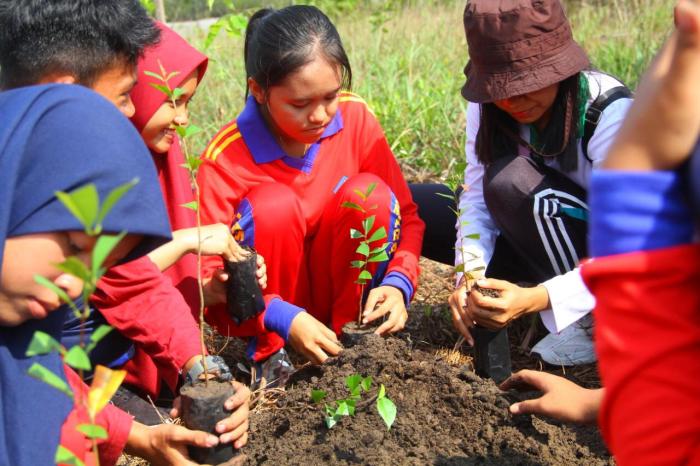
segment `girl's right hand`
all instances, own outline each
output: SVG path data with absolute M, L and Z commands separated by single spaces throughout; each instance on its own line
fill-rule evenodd
M 221 223 L 201 226 L 201 253 L 204 255 L 218 255 L 222 256 L 227 260 L 236 262 L 244 260 L 250 253 L 237 244 L 231 233 L 229 227 Z M 198 236 L 197 227 L 178 230 L 173 233 L 173 240 L 179 243 L 189 253 L 197 253 Z
M 338 341 L 334 332 L 312 316 L 306 312 L 301 312 L 293 319 L 289 332 L 288 341 L 296 351 L 302 354 L 315 364 L 323 363 L 330 356 L 335 356 L 339 354 L 342 349 Z
M 448 299 L 448 303 L 451 310 L 452 317 L 454 326 L 462 335 L 470 346 L 474 346 L 474 341 L 469 329 L 474 326 L 474 320 L 469 311 L 467 304 L 468 291 L 466 282 L 462 281 L 458 287 L 453 292 Z

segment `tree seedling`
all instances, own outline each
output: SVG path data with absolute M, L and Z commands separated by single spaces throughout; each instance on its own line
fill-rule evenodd
M 386 250 L 389 244 L 386 240 L 387 236 L 386 228 L 382 226 L 373 230 L 376 216 L 368 214 L 379 207 L 375 204 L 370 206 L 366 205 L 376 187 L 376 183 L 370 183 L 365 191 L 355 189 L 354 191 L 362 200 L 363 205 L 348 201 L 342 203 L 342 207 L 353 209 L 361 212 L 366 215 L 362 222 L 362 230 L 350 228 L 350 238 L 360 240 L 355 252 L 359 255 L 361 259 L 351 261 L 350 266 L 359 269 L 355 283 L 360 285 L 360 298 L 358 306 L 358 313 L 357 324 L 362 325 L 362 312 L 365 288 L 373 277 L 368 268 L 369 264 L 383 262 L 390 259 Z M 371 247 L 379 241 L 383 241 L 379 246 Z
M 328 429 L 333 428 L 342 417 L 346 416 L 350 417 L 355 415 L 356 409 L 360 409 L 371 403 L 376 396 L 376 406 L 378 413 L 389 430 L 395 421 L 397 410 L 395 404 L 386 395 L 385 385 L 381 384 L 377 394 L 364 402 L 362 400 L 362 392 L 366 393 L 370 391 L 372 384 L 372 378 L 354 374 L 346 378 L 345 382 L 349 393 L 349 397 L 328 403 L 324 403 L 324 411 L 326 416 L 324 420 Z M 328 394 L 322 390 L 312 390 L 311 395 L 312 402 L 317 404 L 323 401 Z
M 124 231 L 115 235 L 102 233 L 102 223 L 114 206 L 139 180 L 134 180 L 112 190 L 101 205 L 96 185 L 91 184 L 78 188 L 71 192 L 56 192 L 57 199 L 81 222 L 85 234 L 97 238 L 91 256 L 91 265 L 87 265 L 76 256 L 71 256 L 61 263 L 55 265 L 59 270 L 79 278 L 84 284 L 81 295 L 83 304 L 81 308 L 70 298 L 66 292 L 42 276 L 36 275 L 33 280 L 54 292 L 71 310 L 80 321 L 80 343 L 68 350 L 49 334 L 39 331 L 35 332 L 26 353 L 27 357 L 49 354 L 55 351 L 59 353 L 64 363 L 78 371 L 80 378 L 84 380 L 84 373 L 93 370 L 89 355 L 99 342 L 113 329 L 109 326 L 101 325 L 90 336 L 89 341 L 85 342 L 85 323 L 90 314 L 89 298 L 97 287 L 97 283 L 105 272 L 104 262 L 128 232 Z M 80 424 L 76 427 L 91 443 L 95 462 L 99 465 L 99 458 L 97 448 L 97 440 L 109 438 L 107 431 L 95 422 L 97 415 L 105 407 L 120 385 L 126 375 L 126 371 L 114 370 L 97 365 L 87 395 L 75 394 L 64 380 L 39 363 L 35 363 L 28 369 L 28 374 L 65 394 L 76 403 L 84 407 L 89 417 L 89 423 Z M 82 461 L 66 448 L 59 445 L 55 458 L 55 462 L 77 465 L 84 465 Z

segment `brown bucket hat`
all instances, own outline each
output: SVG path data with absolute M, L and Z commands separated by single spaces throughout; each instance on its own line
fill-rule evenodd
M 467 80 L 461 91 L 464 98 L 475 103 L 491 102 L 539 90 L 565 79 L 588 67 L 590 62 L 586 54 L 573 38 L 570 26 L 561 3 L 557 0 L 469 0 L 464 11 L 464 24 L 470 60 L 464 70 Z

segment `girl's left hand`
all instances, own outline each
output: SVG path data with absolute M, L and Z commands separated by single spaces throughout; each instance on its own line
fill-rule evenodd
M 388 318 L 383 324 L 379 326 L 375 333 L 380 335 L 397 332 L 403 329 L 408 319 L 407 311 L 404 302 L 403 293 L 397 288 L 390 286 L 380 286 L 370 290 L 363 314 L 363 323 L 369 323 L 389 313 Z
M 476 287 L 472 287 L 468 299 L 468 305 L 475 322 L 487 328 L 496 330 L 504 327 L 511 321 L 527 313 L 538 312 L 547 308 L 549 303 L 548 293 L 545 287 L 541 285 L 531 288 L 523 288 L 505 280 L 489 279 L 481 279 L 476 282 L 479 287 L 495 290 L 499 293 L 499 297 L 484 296 Z

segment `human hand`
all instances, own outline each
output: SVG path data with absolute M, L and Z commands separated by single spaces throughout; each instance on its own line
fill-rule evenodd
M 266 289 L 267 285 L 267 281 L 266 264 L 263 256 L 257 253 L 256 258 L 256 262 L 257 266 L 256 275 L 259 285 L 262 290 Z
M 146 459 L 153 466 L 197 466 L 195 462 L 191 461 L 186 448 L 190 445 L 203 448 L 211 448 L 219 444 L 219 438 L 206 432 L 190 430 L 182 426 L 171 424 L 162 424 L 155 426 L 147 426 L 134 421 L 129 433 L 125 450 L 126 453 Z
M 244 385 L 236 381 L 232 381 L 235 390 L 235 394 L 226 400 L 224 404 L 225 409 L 233 412 L 229 417 L 218 422 L 215 428 L 217 433 L 219 433 L 219 443 L 232 443 L 235 449 L 240 449 L 247 443 L 249 423 L 249 412 L 250 390 Z M 173 408 L 170 413 L 171 418 L 175 418 L 179 417 L 181 408 L 180 397 L 174 400 Z
M 367 324 L 389 313 L 387 320 L 380 325 L 374 333 L 380 335 L 397 332 L 403 329 L 408 318 L 408 314 L 405 306 L 403 294 L 399 289 L 391 286 L 380 286 L 370 291 L 362 314 L 362 323 Z
M 621 128 L 602 165 L 604 168 L 618 170 L 669 170 L 677 167 L 691 154 L 700 133 L 700 87 L 697 82 L 700 77 L 700 3 L 690 0 L 680 0 L 675 9 L 676 28 L 641 80 L 636 92 L 634 101 Z
M 466 282 L 461 282 L 459 286 L 455 289 L 448 299 L 448 303 L 451 311 L 453 323 L 455 327 L 462 335 L 470 346 L 474 346 L 474 340 L 469 329 L 474 326 L 474 320 L 467 305 L 468 290 L 468 286 Z
M 236 242 L 231 233 L 229 227 L 221 223 L 204 226 L 202 226 L 199 235 L 196 227 L 177 230 L 173 234 L 173 240 L 181 244 L 186 251 L 192 253 L 196 253 L 199 237 L 201 237 L 201 254 L 206 255 L 219 255 L 230 261 L 243 261 L 251 253 L 244 249 Z
M 505 327 L 510 321 L 528 313 L 541 311 L 548 307 L 549 299 L 546 288 L 542 285 L 532 288 L 523 288 L 504 280 L 490 279 L 481 279 L 476 282 L 479 287 L 473 287 L 468 297 L 468 305 L 471 316 L 476 323 L 490 329 L 495 330 Z M 498 293 L 498 297 L 485 296 L 478 288 L 492 289 Z
M 312 316 L 306 312 L 299 312 L 292 322 L 289 332 L 288 340 L 294 349 L 309 359 L 312 363 L 317 364 L 323 363 L 329 356 L 335 356 L 339 354 L 342 349 L 338 341 L 334 332 Z
M 513 414 L 536 414 L 548 416 L 565 422 L 586 423 L 595 423 L 597 418 L 604 391 L 604 389 L 586 389 L 564 378 L 549 373 L 529 370 L 521 370 L 510 377 L 499 386 L 503 390 L 516 389 L 522 391 L 535 389 L 544 393 L 541 397 L 516 403 L 510 406 L 509 411 Z

